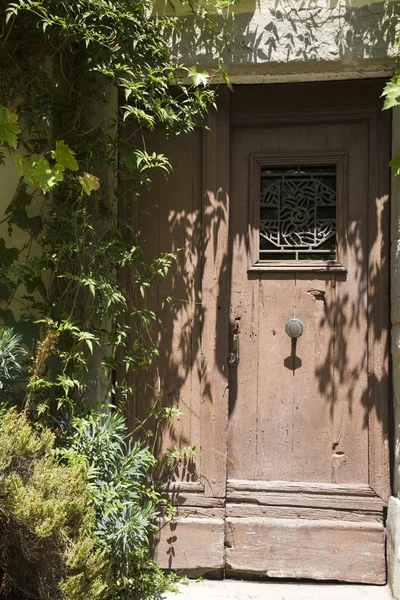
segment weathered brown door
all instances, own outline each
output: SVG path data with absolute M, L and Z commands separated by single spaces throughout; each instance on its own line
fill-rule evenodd
M 185 247 L 174 270 L 157 295 L 172 294 L 177 301 L 164 309 L 164 329 L 160 333 L 160 356 L 152 385 L 147 382 L 141 405 L 147 405 L 158 394 L 168 403 L 178 399 L 183 415 L 165 433 L 163 445 L 196 443 L 198 457 L 183 464 L 171 488 L 179 508 L 176 522 L 165 525 L 155 553 L 162 566 L 198 572 L 217 571 L 226 575 L 256 574 L 262 576 L 385 583 L 384 513 L 389 495 L 388 434 L 388 195 L 389 123 L 380 110 L 381 81 L 364 81 L 264 86 L 237 86 L 234 93 L 222 91 L 219 112 L 210 116 L 211 131 L 168 142 L 164 150 L 170 156 L 175 170 L 168 184 L 161 179 L 148 198 L 156 198 L 157 210 L 150 218 L 139 214 L 139 226 L 150 248 L 156 252 Z M 300 319 L 305 329 L 299 338 L 291 338 L 285 329 L 288 319 Z M 134 410 L 140 414 L 140 401 Z
M 297 577 L 383 583 L 385 579 L 383 512 L 389 493 L 387 454 L 387 400 L 388 255 L 387 150 L 385 119 L 379 118 L 376 88 L 359 108 L 342 106 L 350 90 L 342 84 L 343 98 L 337 96 L 339 89 L 323 85 L 315 97 L 308 86 L 238 89 L 232 99 L 230 215 L 231 291 L 231 321 L 239 350 L 239 361 L 230 366 L 226 543 L 226 569 L 266 574 L 271 577 Z M 305 326 L 301 337 L 290 337 L 284 326 L 291 317 L 302 321 L 292 322 L 294 336 Z

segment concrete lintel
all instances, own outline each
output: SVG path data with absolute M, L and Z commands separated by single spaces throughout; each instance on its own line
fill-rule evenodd
M 319 81 L 327 81 L 384 78 L 390 78 L 395 70 L 395 60 L 387 57 L 380 60 L 340 61 L 334 62 L 318 61 L 270 64 L 272 63 L 239 65 L 233 64 L 227 67 L 230 79 L 233 84 L 265 84 Z M 199 70 L 210 71 L 215 65 L 204 62 L 199 64 Z M 213 77 L 213 84 L 224 84 L 222 77 L 216 73 Z

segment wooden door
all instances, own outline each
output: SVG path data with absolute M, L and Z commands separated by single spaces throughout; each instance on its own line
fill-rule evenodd
M 226 541 L 226 568 L 230 571 L 261 573 L 269 577 L 288 577 L 384 583 L 386 577 L 383 514 L 389 494 L 386 408 L 388 404 L 387 375 L 388 281 L 387 131 L 385 118 L 380 117 L 377 89 L 371 84 L 362 100 L 363 106 L 343 106 L 350 89 L 349 84 L 238 89 L 232 98 L 230 216 L 231 294 L 231 322 L 238 340 L 239 362 L 230 367 Z M 292 317 L 301 319 L 305 329 L 299 338 L 289 338 L 284 325 Z
M 159 357 L 145 381 L 136 382 L 137 396 L 129 409 L 132 425 L 157 397 L 167 404 L 177 401 L 183 414 L 165 429 L 160 446 L 197 444 L 197 456 L 182 462 L 169 487 L 178 507 L 177 517 L 162 528 L 154 553 L 161 566 L 196 573 L 385 583 L 384 515 L 389 494 L 388 435 L 388 192 L 389 122 L 379 99 L 384 82 L 373 81 L 247 86 L 237 86 L 233 94 L 221 89 L 218 113 L 210 113 L 209 130 L 169 141 L 157 138 L 153 148 L 170 156 L 174 171 L 168 182 L 161 178 L 144 198 L 136 220 L 149 254 L 181 249 L 172 271 L 154 295 L 164 318 L 158 341 Z M 286 334 L 285 323 L 295 316 L 304 323 L 304 332 L 295 342 Z M 233 335 L 238 342 L 239 362 L 229 363 L 227 356 L 234 350 Z M 164 295 L 174 297 L 173 304 L 160 304 Z

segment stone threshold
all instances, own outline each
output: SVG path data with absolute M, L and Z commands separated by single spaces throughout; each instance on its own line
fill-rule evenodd
M 260 583 L 229 580 L 223 581 L 190 581 L 188 585 L 180 585 L 178 594 L 166 593 L 154 600 L 391 600 L 392 597 L 387 586 L 354 585 L 342 584 L 316 584 L 264 582 Z

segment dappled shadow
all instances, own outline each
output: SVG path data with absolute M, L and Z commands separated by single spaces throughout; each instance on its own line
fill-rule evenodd
M 210 354 L 205 347 L 209 342 L 204 336 L 204 326 L 210 310 L 227 314 L 227 308 L 219 300 L 219 290 L 226 286 L 228 264 L 226 256 L 216 258 L 221 252 L 218 235 L 227 214 L 227 196 L 225 191 L 204 189 L 202 176 L 203 132 L 199 130 L 194 133 L 168 141 L 160 135 L 147 136 L 147 149 L 165 153 L 171 161 L 173 172 L 167 179 L 161 175 L 156 175 L 150 190 L 142 195 L 136 219 L 144 250 L 149 259 L 167 252 L 176 255 L 167 276 L 150 292 L 149 307 L 160 315 L 160 325 L 154 330 L 153 341 L 157 349 L 157 355 L 151 368 L 135 377 L 136 395 L 129 409 L 131 429 L 148 415 L 149 408 L 158 403 L 163 407 L 178 407 L 180 412 L 164 424 L 155 441 L 157 454 L 175 446 L 182 448 L 195 444 L 197 456 L 180 460 L 171 476 L 171 482 L 195 483 L 201 480 L 207 485 L 207 473 L 200 465 L 203 456 L 214 451 L 212 444 L 203 443 L 206 438 L 202 431 L 206 425 L 204 415 L 205 405 L 213 405 L 212 372 L 216 367 L 214 353 L 221 356 L 220 339 L 216 340 L 214 349 Z M 203 284 L 205 274 L 218 259 L 217 278 Z M 145 425 L 155 430 L 155 422 L 152 418 Z M 210 307 L 205 300 L 207 294 L 214 298 Z M 217 314 L 213 314 L 212 319 L 217 320 Z
M 330 406 L 325 418 L 335 432 L 331 445 L 336 457 L 340 452 L 336 431 L 345 415 L 359 419 L 361 406 L 363 411 L 362 428 L 369 429 L 371 415 L 383 424 L 387 435 L 387 377 L 388 237 L 385 233 L 388 224 L 387 179 L 370 172 L 369 193 L 369 218 L 365 208 L 353 208 L 346 232 L 348 249 L 349 273 L 247 273 L 247 197 L 243 195 L 240 215 L 233 218 L 239 199 L 234 189 L 228 245 L 223 231 L 227 224 L 228 192 L 216 180 L 216 171 L 210 174 L 210 184 L 203 178 L 205 165 L 204 140 L 213 133 L 198 132 L 171 142 L 157 136 L 148 143 L 171 157 L 174 171 L 168 180 L 159 177 L 144 200 L 137 219 L 147 253 L 154 256 L 164 252 L 175 252 L 177 257 L 168 275 L 152 293 L 152 307 L 160 312 L 161 321 L 156 343 L 159 354 L 152 369 L 137 383 L 137 401 L 133 403 L 135 418 L 142 419 L 157 397 L 163 406 L 177 405 L 182 413 L 167 422 L 157 440 L 157 449 L 161 452 L 172 446 L 196 446 L 196 457 L 185 458 L 170 477 L 173 482 L 182 482 L 189 494 L 191 484 L 201 484 L 211 492 L 211 471 L 217 469 L 215 442 L 225 431 L 215 429 L 215 418 L 224 422 L 221 382 L 229 380 L 230 448 L 228 452 L 233 464 L 227 466 L 233 477 L 268 479 L 267 453 L 271 451 L 276 431 L 267 442 L 257 427 L 270 428 L 268 410 L 275 414 L 279 406 L 269 405 L 269 395 L 282 395 L 282 402 L 298 404 L 300 396 L 303 406 Z M 285 85 L 286 99 L 301 90 L 302 97 L 334 106 L 334 95 L 357 108 L 357 94 L 364 94 L 363 89 L 346 98 L 352 83 L 324 84 L 322 94 L 315 93 L 319 84 Z M 285 320 L 293 315 L 293 306 L 287 295 L 297 293 L 298 317 L 305 318 L 305 333 L 298 341 L 294 352 L 284 331 Z M 257 111 L 270 98 L 272 112 L 279 104 L 279 85 L 257 91 L 257 103 L 245 100 L 244 109 Z M 240 363 L 228 367 L 226 359 L 235 325 L 239 330 Z M 249 151 L 245 147 L 241 167 L 245 195 Z M 252 419 L 258 410 L 263 413 L 264 425 L 253 426 Z M 245 95 L 243 89 L 233 97 L 233 119 L 241 96 Z M 252 439 L 248 456 L 240 450 L 248 436 Z M 305 434 L 293 420 L 285 425 L 300 435 Z M 236 185 L 237 160 L 233 158 L 231 184 Z M 263 366 L 263 344 L 267 344 L 267 371 Z M 253 141 L 248 149 L 259 153 L 263 148 Z M 268 369 L 276 372 L 279 381 L 268 380 Z M 302 453 L 293 449 L 293 469 Z M 283 294 L 285 301 L 281 317 L 278 297 Z M 248 464 L 249 459 L 258 466 L 252 476 Z M 348 147 L 338 144 L 333 150 L 346 152 Z M 298 477 L 313 479 L 313 475 L 300 472 Z M 384 83 L 371 83 L 378 93 Z M 225 293 L 230 280 L 232 296 Z M 302 443 L 307 453 L 311 441 Z M 247 426 L 256 431 L 247 434 Z
M 380 113 L 379 98 L 384 81 L 366 82 L 356 85 L 350 82 L 237 88 L 232 100 L 233 138 L 232 144 L 231 211 L 230 253 L 232 257 L 231 326 L 240 318 L 241 363 L 232 372 L 229 403 L 230 421 L 228 452 L 234 464 L 228 468 L 229 478 L 239 479 L 369 484 L 375 489 L 374 474 L 368 462 L 376 459 L 377 479 L 384 472 L 376 492 L 386 498 L 389 489 L 387 463 L 389 389 L 388 378 L 389 350 L 388 340 L 389 318 L 389 203 L 388 199 L 389 117 Z M 250 271 L 245 277 L 246 263 L 243 259 L 249 214 L 243 204 L 254 192 L 245 166 L 251 154 L 264 153 L 277 157 L 293 154 L 293 168 L 302 155 L 318 151 L 319 156 L 333 152 L 346 153 L 348 162 L 345 187 L 348 200 L 338 208 L 338 235 L 347 239 L 346 271 L 299 271 L 287 260 L 273 271 Z M 295 357 L 285 330 L 285 321 L 295 315 L 304 321 L 305 332 L 297 341 Z M 340 112 L 347 105 L 346 110 L 365 111 L 371 119 L 360 117 L 348 122 L 340 120 Z M 328 111 L 337 107 L 337 114 L 319 124 L 310 114 L 318 115 L 318 105 Z M 342 210 L 348 211 L 348 223 L 340 225 Z M 298 124 L 289 109 L 300 111 Z M 367 153 L 376 151 L 373 161 Z
M 346 292 L 330 306 L 320 321 L 320 327 L 324 327 L 333 332 L 327 351 L 324 363 L 315 371 L 319 380 L 319 387 L 322 397 L 326 396 L 329 384 L 326 374 L 330 365 L 334 365 L 338 384 L 346 386 L 347 392 L 348 414 L 352 414 L 354 402 L 361 403 L 365 410 L 363 426 L 368 428 L 370 412 L 374 410 L 379 421 L 386 421 L 388 405 L 388 393 L 387 372 L 389 357 L 388 333 L 389 323 L 388 317 L 389 267 L 389 235 L 387 230 L 389 221 L 389 206 L 386 182 L 381 189 L 377 189 L 376 201 L 371 197 L 370 216 L 368 227 L 370 249 L 368 262 L 367 245 L 365 241 L 368 220 L 363 216 L 357 222 L 353 221 L 350 225 L 348 233 L 348 243 L 350 248 L 357 249 L 354 253 L 355 261 L 353 276 L 359 283 L 357 297 Z M 346 333 L 351 331 L 362 336 L 362 350 L 356 362 L 352 356 L 352 346 L 355 340 Z M 368 373 L 368 385 L 364 388 L 361 397 L 356 393 L 351 382 L 356 381 Z M 379 358 L 379 365 L 371 364 L 374 345 L 378 345 L 383 353 Z M 373 210 L 380 211 L 380 222 L 373 221 Z M 382 402 L 379 392 L 379 387 L 386 392 L 386 397 Z M 331 414 L 334 410 L 334 402 L 331 403 Z M 379 314 L 378 306 L 383 313 Z
M 243 190 L 236 198 L 220 167 L 230 150 L 213 113 L 211 133 L 197 132 L 168 141 L 161 136 L 148 136 L 148 150 L 168 155 L 174 169 L 168 180 L 157 175 L 149 192 L 142 196 L 136 222 L 149 258 L 169 251 L 177 255 L 167 277 L 152 291 L 150 305 L 162 318 L 154 339 L 159 353 L 150 369 L 135 380 L 136 393 L 129 410 L 132 425 L 144 418 L 156 401 L 166 408 L 176 404 L 181 412 L 164 425 L 155 443 L 159 454 L 172 446 L 197 446 L 195 457 L 183 458 L 171 476 L 171 497 L 182 506 L 192 493 L 223 499 L 226 467 L 230 478 L 269 481 L 320 481 L 326 483 L 368 483 L 368 465 L 346 467 L 346 451 L 351 448 L 351 425 L 358 417 L 359 436 L 354 445 L 367 464 L 370 457 L 368 429 L 378 423 L 381 437 L 373 442 L 382 448 L 388 433 L 388 265 L 389 255 L 387 174 L 378 176 L 370 157 L 359 173 L 350 172 L 349 177 L 369 178 L 368 206 L 353 212 L 345 229 L 351 262 L 347 272 L 248 273 L 248 155 L 266 150 L 269 128 L 257 137 L 254 133 L 261 124 L 247 124 L 252 139 L 239 162 L 231 160 L 231 183 L 243 179 Z M 381 58 L 394 42 L 394 21 L 400 14 L 398 3 L 378 4 L 357 8 L 332 1 L 327 9 L 312 8 L 295 10 L 294 2 L 277 2 L 269 11 L 272 20 L 258 19 L 256 2 L 249 13 L 234 14 L 225 22 L 215 46 L 205 28 L 193 36 L 193 28 L 203 26 L 190 16 L 183 23 L 181 38 L 175 40 L 177 51 L 189 63 L 200 63 L 222 51 L 226 64 L 282 64 L 282 46 L 288 63 Z M 286 142 L 276 146 L 275 154 L 315 150 L 305 132 L 314 122 L 306 110 L 350 106 L 350 110 L 371 109 L 364 96 L 369 89 L 348 84 L 300 84 L 249 89 L 250 99 L 241 109 L 244 115 L 284 111 L 301 113 L 305 143 L 294 148 L 288 124 L 278 117 L 275 129 L 283 128 Z M 284 331 L 285 320 L 294 314 L 296 287 L 299 310 L 308 310 L 304 336 L 298 341 L 294 352 Z M 232 331 L 239 322 L 240 363 L 228 367 L 226 357 L 232 346 Z M 216 156 L 211 170 L 206 170 L 206 139 L 212 139 Z M 316 440 L 320 426 L 327 459 L 318 472 L 321 453 Z M 380 138 L 379 160 L 388 161 L 388 139 Z M 374 110 L 384 81 L 375 83 Z M 241 201 L 246 206 L 239 219 L 232 217 Z M 339 137 L 332 151 L 348 151 Z M 176 539 L 171 536 L 171 567 Z M 229 215 L 229 240 L 224 236 Z M 303 104 L 299 104 L 298 90 L 302 90 Z M 270 364 L 261 361 L 269 352 Z M 224 423 L 230 418 L 228 437 Z M 220 450 L 228 438 L 228 450 Z M 291 295 L 281 295 L 280 288 Z
M 230 8 L 227 15 L 214 16 L 212 20 L 215 27 L 213 36 L 200 17 L 188 16 L 183 19 L 181 27 L 174 35 L 173 46 L 179 62 L 203 64 L 212 64 L 219 56 L 229 68 L 242 65 L 254 67 L 263 64 L 272 69 L 277 65 L 287 68 L 289 64 L 324 62 L 385 59 L 394 50 L 396 38 L 396 24 L 400 15 L 400 4 L 396 2 L 377 2 L 356 7 L 351 1 L 335 0 L 324 3 L 313 1 L 300 3 L 293 0 L 275 0 L 260 6 L 258 2 L 237 3 Z

